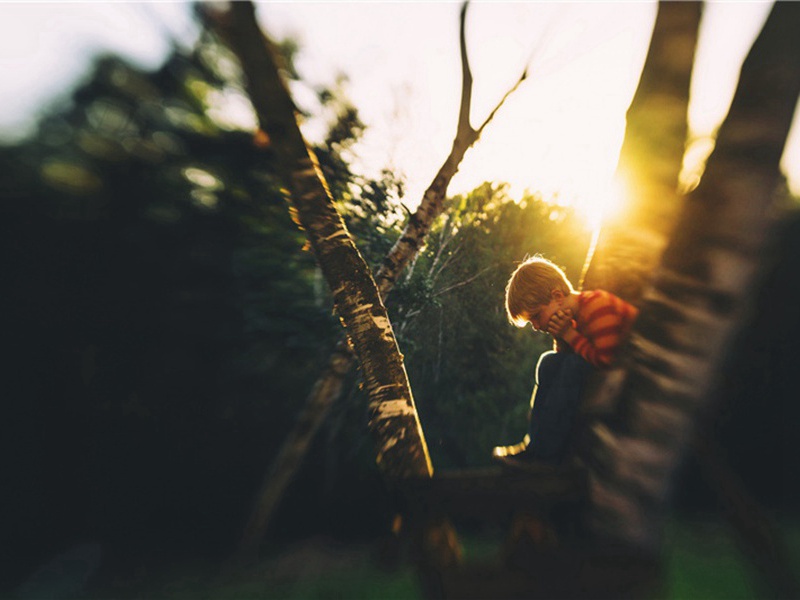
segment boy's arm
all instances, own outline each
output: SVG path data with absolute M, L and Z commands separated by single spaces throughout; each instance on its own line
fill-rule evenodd
M 610 366 L 623 339 L 624 319 L 609 296 L 603 295 L 596 295 L 584 307 L 583 312 L 586 325 L 586 336 L 576 330 L 571 323 L 561 332 L 561 338 L 580 356 L 592 365 L 602 368 Z
M 619 345 L 619 341 L 606 348 L 595 345 L 591 339 L 581 335 L 575 328 L 571 327 L 564 333 L 563 338 L 566 343 L 570 345 L 574 352 L 596 367 L 605 368 L 609 367 L 613 361 L 615 348 Z

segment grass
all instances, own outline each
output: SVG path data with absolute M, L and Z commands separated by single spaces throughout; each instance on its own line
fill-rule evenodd
M 765 588 L 757 572 L 740 547 L 731 528 L 723 520 L 683 520 L 670 523 L 667 534 L 667 548 L 668 598 L 676 600 L 735 600 L 739 599 L 774 598 L 773 594 Z M 795 572 L 800 574 L 800 522 L 790 519 L 784 519 L 779 522 L 781 535 L 788 549 Z
M 394 573 L 379 572 L 373 568 L 355 568 L 346 572 L 310 574 L 294 580 L 266 578 L 243 579 L 227 582 L 220 580 L 190 577 L 179 579 L 157 588 L 144 591 L 141 597 L 196 600 L 227 599 L 326 599 L 370 600 L 375 599 L 398 600 L 420 597 L 416 576 L 410 569 Z
M 143 574 L 134 580 L 112 582 L 91 591 L 90 597 L 100 600 L 107 598 L 140 598 L 172 600 L 219 600 L 228 599 L 291 600 L 332 599 L 363 600 L 382 599 L 391 600 L 421 598 L 417 577 L 411 566 L 404 566 L 389 570 L 380 567 L 375 559 L 378 548 L 373 544 L 343 544 L 320 538 L 313 538 L 292 545 L 268 556 L 252 567 L 221 574 L 219 565 L 189 565 L 159 574 Z
M 251 569 L 228 576 L 218 576 L 212 569 L 194 567 L 166 574 L 158 580 L 145 578 L 123 590 L 119 588 L 96 590 L 92 597 L 172 599 L 258 599 L 269 600 L 386 599 L 414 599 L 422 597 L 417 575 L 410 565 L 389 570 L 379 567 L 375 558 L 377 551 L 376 545 L 342 545 L 320 538 L 299 543 L 267 558 Z M 739 549 L 732 531 L 720 520 L 683 520 L 672 521 L 667 528 L 666 559 L 666 588 L 658 597 L 670 600 L 734 600 L 772 597 L 761 586 L 756 571 Z M 478 535 L 463 535 L 464 556 L 471 559 L 489 559 L 497 543 Z M 800 566 L 800 522 L 781 522 L 782 530 L 796 565 Z
M 738 600 L 748 600 L 759 597 L 757 590 L 757 574 L 737 547 L 731 531 L 723 523 L 716 521 L 683 521 L 670 524 L 667 537 L 667 598 L 677 600 Z

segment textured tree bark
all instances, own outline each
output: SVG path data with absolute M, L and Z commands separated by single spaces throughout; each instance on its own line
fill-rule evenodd
M 223 29 L 224 36 L 240 60 L 245 74 L 247 90 L 257 114 L 261 128 L 267 134 L 300 221 L 307 234 L 324 276 L 332 291 L 336 309 L 351 341 L 360 363 L 364 386 L 369 396 L 370 427 L 375 439 L 378 465 L 389 479 L 396 479 L 432 476 L 432 467 L 419 423 L 405 369 L 386 311 L 368 267 L 353 243 L 336 209 L 314 155 L 309 151 L 297 124 L 294 105 L 276 67 L 269 44 L 256 23 L 254 7 L 250 2 L 232 2 Z M 263 512 L 257 504 L 240 547 L 241 554 L 256 554 L 261 537 Z
M 586 287 L 608 289 L 634 302 L 640 301 L 647 278 L 657 263 L 683 201 L 678 179 L 686 138 L 690 75 L 700 16 L 700 3 L 661 3 L 647 59 L 637 91 L 627 115 L 626 137 L 621 151 L 620 170 L 636 189 L 635 204 L 627 220 L 634 222 L 630 227 L 613 226 L 603 231 L 595 258 L 587 273 Z M 775 589 L 788 591 L 793 588 L 788 552 L 775 526 L 737 479 L 711 441 L 703 438 L 703 432 L 698 431 L 691 446 L 705 475 L 727 508 L 726 515 L 745 545 L 752 559 Z
M 591 505 L 588 515 L 591 528 L 601 537 L 620 540 L 645 552 L 656 552 L 661 541 L 664 512 L 673 474 L 692 440 L 697 417 L 709 408 L 736 334 L 751 309 L 751 297 L 767 254 L 774 196 L 784 182 L 778 166 L 800 90 L 800 4 L 777 2 L 745 62 L 730 112 L 720 130 L 716 148 L 698 188 L 689 195 L 652 283 L 643 296 L 641 313 L 622 361 L 628 375 L 619 393 L 619 407 L 612 419 L 592 423 L 590 434 L 592 448 L 585 457 L 589 470 Z
M 481 133 L 505 100 L 527 76 L 525 72 L 505 95 L 478 129 L 474 129 L 470 124 L 472 77 L 466 50 L 465 24 L 466 3 L 460 13 L 460 50 L 462 69 L 462 90 L 457 130 L 450 153 L 425 192 L 417 209 L 410 217 L 400 237 L 385 258 L 375 277 L 382 298 L 385 302 L 403 270 L 425 244 L 425 239 L 434 221 L 444 211 L 447 188 L 468 149 L 479 139 Z M 278 454 L 270 466 L 260 493 L 258 526 L 262 536 L 277 505 L 301 464 L 314 438 L 334 402 L 341 394 L 344 379 L 350 370 L 354 360 L 345 339 L 339 342 L 329 358 L 326 366 L 313 386 L 294 427 L 285 440 Z
M 638 302 L 650 275 L 656 267 L 683 202 L 683 196 L 677 188 L 686 142 L 690 83 L 702 6 L 701 2 L 660 2 L 648 53 L 637 89 L 626 116 L 625 138 L 621 149 L 617 175 L 626 183 L 632 197 L 622 220 L 604 225 L 591 263 L 585 276 L 584 287 L 606 289 L 632 302 Z

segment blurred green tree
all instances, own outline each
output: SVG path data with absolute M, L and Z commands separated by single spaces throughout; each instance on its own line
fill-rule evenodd
M 136 552 L 145 547 L 197 547 L 214 553 L 229 544 L 264 464 L 293 416 L 305 390 L 297 384 L 314 376 L 332 346 L 339 327 L 302 231 L 291 220 L 284 194 L 275 180 L 270 156 L 254 147 L 249 105 L 242 91 L 236 64 L 212 36 L 205 35 L 190 53 L 177 49 L 157 72 L 145 72 L 112 55 L 99 58 L 87 79 L 47 110 L 34 137 L 0 149 L 2 171 L 2 247 L 8 309 L 2 312 L 8 371 L 9 422 L 15 425 L 4 440 L 22 459 L 9 466 L 9 484 L 17 491 L 5 530 L 21 564 L 8 564 L 10 579 L 74 536 L 98 536 L 113 546 Z M 387 172 L 379 182 L 356 175 L 341 155 L 364 128 L 341 90 L 316 90 L 323 110 L 331 115 L 327 136 L 317 149 L 330 183 L 341 191 L 349 222 L 374 264 L 393 241 L 398 209 L 393 194 L 399 184 Z

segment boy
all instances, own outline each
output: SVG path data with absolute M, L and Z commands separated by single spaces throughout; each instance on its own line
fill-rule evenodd
M 514 446 L 495 447 L 493 453 L 496 460 L 508 464 L 516 464 L 520 460 L 536 459 L 552 463 L 560 462 L 565 452 L 571 428 L 587 375 L 595 368 L 605 369 L 611 366 L 638 313 L 635 307 L 612 294 L 603 290 L 576 292 L 562 270 L 550 261 L 537 256 L 524 261 L 512 274 L 506 288 L 506 310 L 509 321 L 518 327 L 523 327 L 530 323 L 534 330 L 547 332 L 555 338 L 555 351 L 544 353 L 538 361 L 528 432 L 523 442 Z

